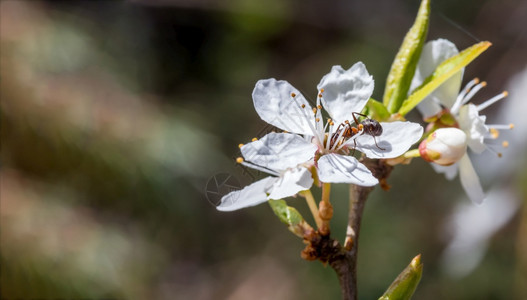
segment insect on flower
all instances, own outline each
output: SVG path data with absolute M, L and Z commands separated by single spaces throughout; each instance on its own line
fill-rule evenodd
M 344 123 L 342 123 L 338 126 L 336 132 L 332 134 L 330 143 L 331 147 L 335 143 L 342 138 L 347 139 L 351 138 L 357 134 L 364 135 L 364 134 L 372 136 L 374 140 L 376 147 L 381 150 L 386 150 L 377 144 L 375 137 L 382 135 L 383 131 L 382 125 L 377 121 L 373 119 L 369 118 L 365 115 L 361 113 L 353 112 L 352 115 L 354 121 L 355 127 L 346 120 Z M 361 116 L 367 118 L 359 122 L 358 119 L 356 115 Z M 354 139 L 354 144 L 353 153 L 356 147 L 356 142 Z

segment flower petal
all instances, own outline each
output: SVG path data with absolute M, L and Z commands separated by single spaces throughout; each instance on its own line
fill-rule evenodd
M 259 140 L 247 144 L 241 147 L 241 152 L 245 159 L 257 165 L 273 170 L 284 170 L 308 161 L 313 158 L 317 147 L 298 135 L 289 133 L 275 133 L 271 132 Z
M 477 107 L 473 104 L 469 104 L 461 106 L 459 113 L 459 123 L 460 129 L 464 131 L 467 135 L 468 140 L 467 142 L 470 149 L 477 153 L 482 153 L 486 148 L 484 141 L 485 136 L 489 133 L 489 128 L 485 124 L 486 116 L 480 116 Z
M 363 152 L 368 158 L 384 158 L 384 159 L 397 157 L 403 154 L 415 143 L 420 139 L 423 133 L 423 129 L 421 125 L 411 122 L 403 122 L 398 121 L 394 122 L 382 122 L 380 123 L 383 129 L 383 133 L 374 139 L 372 135 L 363 134 L 355 138 L 356 146 L 356 150 Z M 348 140 L 346 144 L 352 149 L 355 145 L 354 140 Z M 375 143 L 376 140 L 377 146 Z
M 301 191 L 310 189 L 314 181 L 311 173 L 307 168 L 303 167 L 298 167 L 293 169 L 287 170 L 273 185 L 270 189 L 270 194 L 268 199 L 272 199 L 276 200 L 292 196 L 296 194 Z
M 459 164 L 460 178 L 462 186 L 469 197 L 473 202 L 477 204 L 481 204 L 485 198 L 485 194 L 484 193 L 477 174 L 474 169 L 470 160 L 467 153 L 460 159 Z
M 272 77 L 271 79 L 261 80 L 257 82 L 252 95 L 255 108 L 261 119 L 272 125 L 284 130 L 296 133 L 303 134 L 314 135 L 313 131 L 310 127 L 316 122 L 310 106 L 306 99 L 301 94 L 301 93 L 286 81 L 278 81 Z M 291 97 L 293 93 L 296 97 Z M 305 105 L 304 109 L 301 105 Z
M 320 181 L 328 183 L 350 183 L 363 186 L 373 186 L 378 184 L 378 179 L 374 177 L 369 169 L 355 158 L 351 156 L 347 156 L 331 153 L 332 154 L 323 155 L 318 161 L 318 174 Z
M 457 162 L 453 164 L 448 166 L 444 166 L 433 163 L 430 164 L 437 173 L 444 174 L 447 180 L 452 180 L 456 177 L 458 170 L 459 166 Z
M 234 191 L 222 197 L 220 205 L 217 206 L 217 209 L 221 211 L 232 211 L 247 207 L 254 206 L 267 201 L 268 200 L 266 192 L 270 185 L 271 185 L 278 179 L 275 177 L 267 177 L 255 182 L 248 186 L 240 190 Z
M 352 120 L 352 112 L 361 112 L 373 92 L 374 84 L 373 79 L 362 62 L 358 62 L 349 69 L 345 70 L 340 66 L 333 66 L 330 72 L 322 78 L 317 87 L 319 91 L 323 90 L 321 102 L 324 107 L 336 124 L 340 124 L 346 120 Z
M 429 76 L 433 73 L 438 65 L 447 59 L 459 53 L 455 45 L 451 42 L 445 39 L 438 39 L 427 43 L 423 48 L 410 89 L 412 91 L 421 85 L 425 80 Z M 418 108 L 425 118 L 436 114 L 441 111 L 440 103 L 448 108 L 452 107 L 460 90 L 463 72 L 463 70 L 454 75 L 440 86 L 419 104 Z

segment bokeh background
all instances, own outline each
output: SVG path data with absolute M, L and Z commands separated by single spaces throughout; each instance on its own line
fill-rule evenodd
M 1 1 L 0 6 L 1 228 L 1 299 L 109 299 L 339 299 L 340 292 L 334 271 L 318 262 L 305 262 L 298 256 L 304 245 L 280 223 L 266 204 L 232 213 L 217 212 L 206 189 L 216 174 L 225 173 L 242 186 L 261 175 L 246 172 L 234 163 L 239 145 L 269 129 L 252 108 L 251 93 L 257 79 L 273 77 L 287 80 L 308 96 L 315 97 L 317 82 L 336 64 L 348 67 L 362 60 L 376 81 L 374 97 L 381 100 L 386 76 L 399 46 L 417 11 L 419 1 L 280 1 L 139 0 L 130 2 L 96 1 Z M 366 206 L 360 243 L 359 282 L 361 299 L 376 299 L 414 256 L 421 252 L 426 269 L 414 299 L 527 299 L 527 227 L 526 190 L 527 36 L 527 2 L 520 0 L 434 1 L 429 39 L 448 38 L 463 49 L 481 40 L 490 40 L 494 45 L 465 70 L 464 83 L 476 76 L 489 82 L 473 101 L 479 103 L 506 89 L 512 96 L 486 110 L 489 123 L 516 123 L 514 131 L 502 134 L 511 143 L 501 159 L 489 151 L 474 160 L 490 199 L 489 205 L 475 208 L 462 191 L 458 180 L 448 181 L 420 160 L 396 169 L 390 179 L 391 191 L 374 190 Z M 344 238 L 347 210 L 347 187 L 335 185 L 331 196 L 336 210 L 332 225 L 334 236 Z M 300 199 L 289 200 L 311 221 L 305 203 Z M 421 121 L 416 112 L 408 119 Z

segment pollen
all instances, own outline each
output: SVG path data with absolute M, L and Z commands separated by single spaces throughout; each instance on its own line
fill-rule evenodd
M 507 141 L 503 141 L 502 144 L 503 149 L 504 148 L 508 148 L 509 146 L 509 142 Z
M 332 121 L 330 121 L 330 125 L 333 126 L 336 124 Z
M 237 163 L 241 163 L 245 160 L 241 157 L 238 157 L 236 160 Z
M 314 114 L 315 113 L 317 112 L 317 108 L 313 108 L 312 110 Z
M 320 118 L 316 118 L 315 121 L 318 122 L 320 121 Z
M 291 93 L 291 97 L 294 97 L 292 98 L 296 97 L 296 94 L 295 93 Z
M 319 94 L 318 97 L 321 98 L 324 96 L 321 94 Z
M 487 82 L 484 81 L 479 84 L 483 87 L 486 87 L 487 86 Z
M 254 142 L 258 140 L 258 138 L 254 137 L 252 140 L 252 142 Z
M 320 92 L 323 93 L 324 91 L 323 87 L 321 90 L 320 88 Z
M 491 128 L 490 131 L 491 136 L 495 139 L 499 137 L 499 131 L 497 129 L 493 128 Z
M 304 107 L 307 105 L 303 104 L 301 106 L 302 108 L 306 108 Z
M 237 146 L 240 148 L 244 146 L 245 145 L 241 143 Z
M 477 84 L 480 82 L 480 79 L 476 77 L 475 79 L 474 77 L 474 83 Z
M 321 105 L 317 105 L 317 109 L 321 110 L 322 108 L 322 106 Z
M 507 92 L 509 91 L 503 91 L 502 93 L 504 97 L 507 97 L 509 93 Z

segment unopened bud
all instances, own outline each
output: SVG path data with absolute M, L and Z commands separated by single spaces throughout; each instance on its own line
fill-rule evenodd
M 435 131 L 425 140 L 423 140 L 419 146 L 419 152 L 421 157 L 427 161 L 436 163 L 440 165 L 447 166 L 457 162 L 466 153 L 467 145 L 467 136 L 461 129 L 450 127 L 452 128 L 440 128 Z

